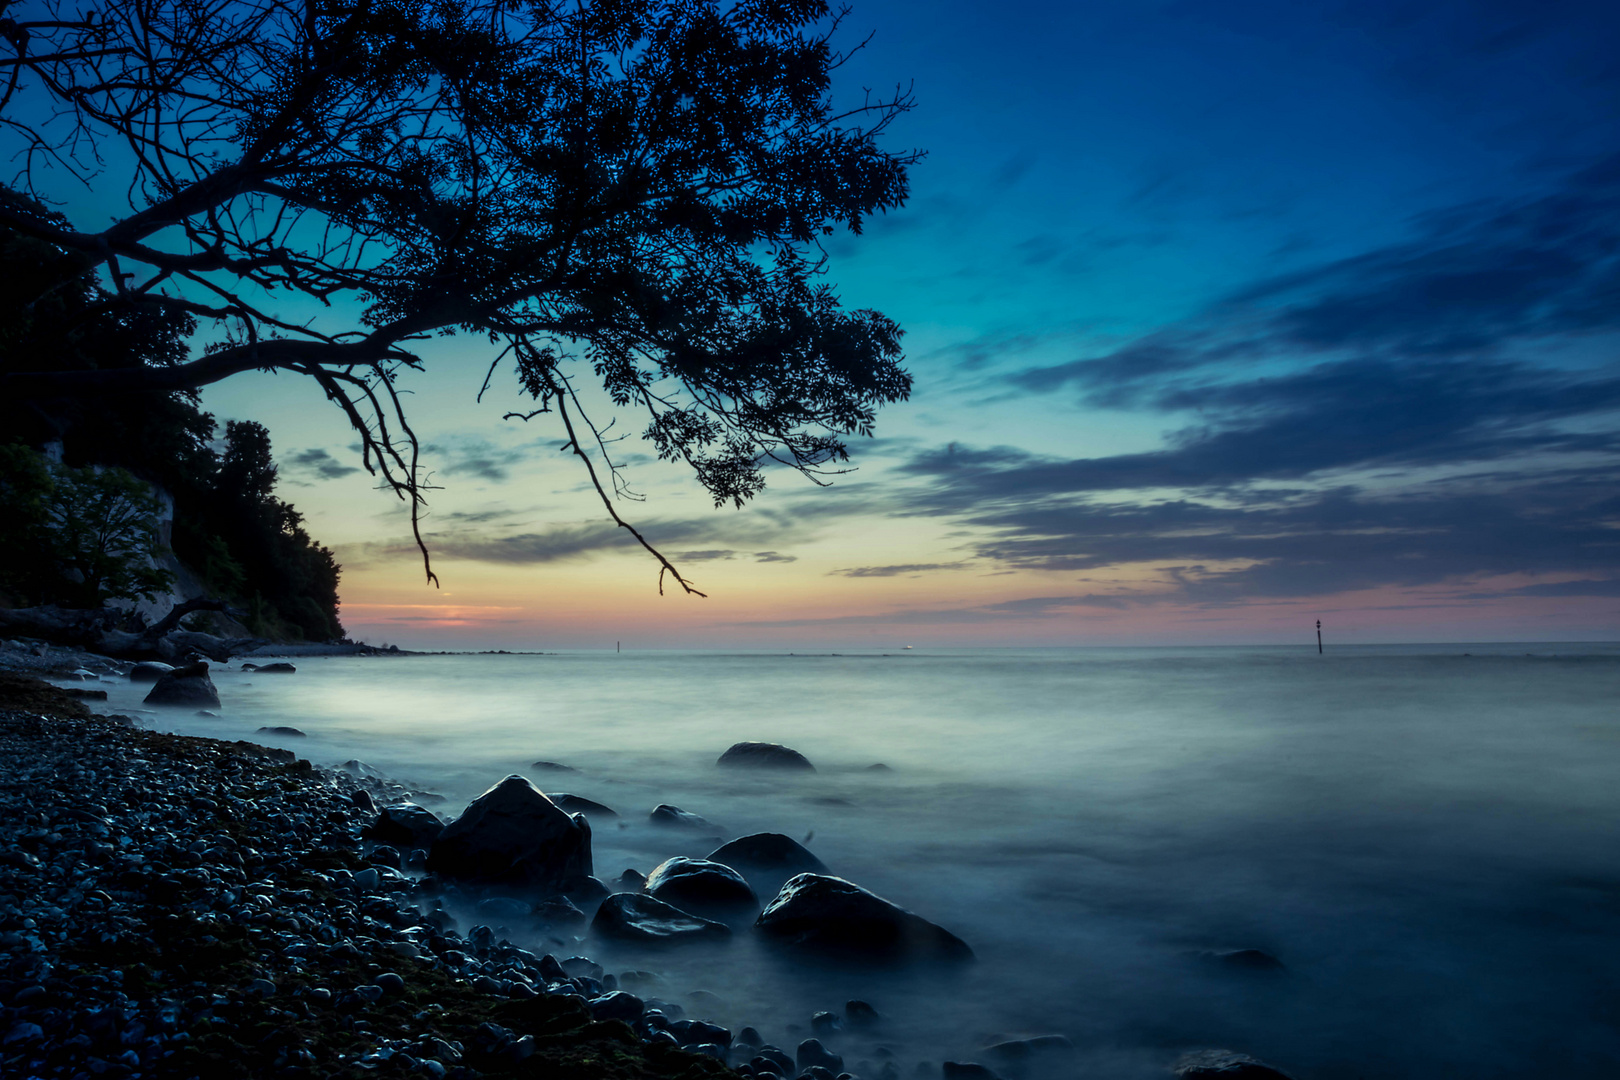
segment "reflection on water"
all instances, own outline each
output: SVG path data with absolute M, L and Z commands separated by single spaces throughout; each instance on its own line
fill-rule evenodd
M 703 1001 L 691 1011 L 732 1025 L 753 1024 L 779 1046 L 807 1037 L 809 1014 L 861 997 L 888 1018 L 876 1035 L 842 1041 L 849 1067 L 891 1047 L 906 1077 L 917 1060 L 966 1059 L 993 1038 L 1059 1032 L 1081 1047 L 1079 1076 L 1156 1077 L 1182 1048 L 1220 1045 L 1252 1053 L 1309 1078 L 1602 1075 L 1620 1059 L 1620 715 L 1620 649 L 1600 645 L 1350 648 L 1327 656 L 1287 649 L 914 651 L 896 655 L 590 654 L 299 660 L 295 676 L 215 672 L 224 705 L 219 720 L 166 711 L 151 722 L 188 733 L 248 739 L 259 725 L 293 724 L 309 737 L 271 741 L 325 764 L 357 757 L 395 777 L 447 796 L 447 813 L 511 771 L 614 807 L 620 822 L 595 823 L 597 876 L 711 850 L 716 842 L 648 826 L 646 813 L 663 801 L 703 815 L 732 835 L 773 830 L 801 838 L 834 870 L 950 928 L 975 946 L 980 962 L 955 977 L 810 970 L 767 952 L 747 933 L 724 948 L 655 956 L 592 942 L 578 948 L 610 966 L 659 971 L 669 1000 Z M 777 740 L 804 752 L 819 768 L 814 775 L 757 775 L 715 768 L 717 754 L 739 740 Z M 1196 953 L 1261 948 L 1288 965 L 1282 974 L 1232 969 Z M 112 711 L 132 711 L 145 688 L 113 688 Z M 579 773 L 535 773 L 538 758 L 574 765 Z

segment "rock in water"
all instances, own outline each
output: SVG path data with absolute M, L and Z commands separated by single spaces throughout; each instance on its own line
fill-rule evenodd
M 1184 1055 L 1171 1071 L 1183 1080 L 1293 1080 L 1289 1075 L 1247 1055 L 1225 1050 L 1205 1050 Z
M 735 870 L 718 862 L 680 857 L 665 860 L 646 877 L 644 889 L 649 895 L 683 910 L 708 918 L 723 919 L 758 910 L 759 900 L 753 889 Z
M 589 817 L 618 818 L 617 813 L 605 805 L 586 798 L 569 793 L 547 793 L 547 797 L 560 808 L 570 813 L 581 813 Z
M 531 768 L 537 770 L 543 771 L 566 772 L 577 772 L 578 770 L 573 767 L 560 763 L 547 760 L 542 760 L 531 763 Z
M 797 751 L 779 744 L 763 742 L 740 742 L 733 745 L 718 758 L 717 764 L 721 766 L 804 771 L 816 771 L 810 761 Z
M 209 676 L 207 662 L 198 662 L 189 666 L 177 668 L 162 674 L 143 701 L 148 704 L 188 706 L 200 706 L 211 705 L 217 707 L 221 704 L 217 691 Z
M 400 803 L 382 807 L 375 821 L 361 832 L 364 838 L 384 843 L 400 845 L 407 850 L 418 848 L 429 849 L 446 827 L 431 811 L 412 803 Z
M 649 814 L 649 820 L 652 824 L 680 828 L 718 833 L 722 832 L 719 826 L 696 814 L 690 813 L 670 804 L 660 804 Z
M 985 1054 L 1005 1063 L 1016 1065 L 1068 1057 L 1074 1055 L 1075 1049 L 1071 1040 L 1061 1035 L 1046 1035 L 1029 1038 L 1003 1041 L 988 1046 L 984 1049 Z
M 296 673 L 296 668 L 293 664 L 285 662 L 277 662 L 258 667 L 257 671 L 261 673 Z
M 713 940 L 730 936 L 731 931 L 726 925 L 690 914 L 646 894 L 617 893 L 609 896 L 603 901 L 591 924 L 592 931 L 603 936 L 647 943 L 673 943 Z
M 164 663 L 153 661 L 136 663 L 128 675 L 129 681 L 140 683 L 156 682 L 163 675 L 173 671 L 173 666 Z
M 307 734 L 296 727 L 286 726 L 262 726 L 257 729 L 258 733 L 288 737 L 303 737 Z
M 738 838 L 721 846 L 707 856 L 707 860 L 745 869 L 758 869 L 791 875 L 801 873 L 829 874 L 829 870 L 814 854 L 788 836 L 775 833 L 758 833 Z
M 791 878 L 755 922 L 759 929 L 787 943 L 855 959 L 879 961 L 918 960 L 973 960 L 973 951 L 957 936 L 853 883 L 836 877 L 806 873 Z
M 426 868 L 445 877 L 481 884 L 502 884 L 532 889 L 544 893 L 561 893 L 578 887 L 593 873 L 590 823 L 581 815 L 570 816 L 559 808 L 523 776 L 510 775 L 477 798 L 433 841 Z

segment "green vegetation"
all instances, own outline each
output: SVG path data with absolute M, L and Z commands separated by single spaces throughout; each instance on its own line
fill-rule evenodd
M 153 483 L 173 494 L 176 514 L 170 546 L 215 595 L 249 611 L 248 630 L 264 637 L 329 640 L 342 637 L 337 592 L 340 570 L 330 551 L 311 539 L 297 510 L 274 496 L 276 473 L 267 431 L 255 422 L 227 422 L 222 448 L 215 449 L 215 419 L 198 407 L 196 392 L 137 391 L 72 398 L 0 401 L 0 428 L 11 442 L 0 446 L 0 495 L 8 512 L 0 516 L 0 603 L 95 608 L 109 600 L 155 596 L 172 584 L 170 572 L 152 566 L 145 556 L 161 554 Z M 116 302 L 87 272 L 40 298 L 29 300 L 23 285 L 51 272 L 67 257 L 52 245 L 0 230 L 0 373 L 44 368 L 60 371 L 159 369 L 185 362 L 194 319 L 167 308 Z M 65 462 L 55 467 L 33 448 L 60 441 Z
M 147 558 L 158 551 L 158 502 L 151 488 L 123 469 L 53 467 L 23 446 L 0 446 L 0 489 L 8 510 L 0 527 L 0 548 L 8 557 L 0 575 L 12 589 L 37 603 L 51 601 L 74 607 L 98 608 L 111 599 L 153 599 L 173 584 L 174 574 L 151 564 Z

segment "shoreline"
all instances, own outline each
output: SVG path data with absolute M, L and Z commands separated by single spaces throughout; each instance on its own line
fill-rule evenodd
M 0 1074 L 31 1078 L 395 1076 L 476 1080 L 484 1076 L 564 1077 L 570 1080 L 901 1080 L 892 1058 L 863 1076 L 795 1063 L 795 1038 L 778 1048 L 747 1027 L 737 1033 L 653 996 L 663 977 L 640 969 L 613 974 L 589 957 L 590 940 L 556 938 L 558 953 L 541 955 L 511 944 L 499 925 L 458 928 L 441 903 L 442 885 L 408 875 L 395 848 L 363 838 L 379 806 L 409 800 L 412 790 L 368 769 L 320 768 L 282 748 L 147 730 L 131 717 L 90 713 L 77 687 L 54 687 L 38 678 L 78 668 L 111 679 L 125 663 L 70 648 L 46 648 L 37 655 L 0 649 L 0 918 Z M 984 1067 L 919 1063 L 914 1075 L 996 1080 Z
M 376 816 L 354 802 L 362 791 L 379 804 L 408 798 L 410 790 L 381 776 L 314 768 L 285 749 L 144 730 L 123 718 L 47 719 L 15 714 L 0 703 L 0 742 L 43 724 L 33 753 L 10 746 L 0 767 L 0 808 L 28 783 L 18 771 L 25 759 L 47 758 L 97 799 L 142 777 L 135 813 L 182 824 L 156 841 L 157 901 L 148 882 L 105 877 L 104 847 L 116 858 L 154 837 L 131 815 L 92 804 L 93 822 L 78 817 L 73 802 L 54 802 L 40 820 L 25 819 L 30 807 L 14 802 L 0 835 L 0 932 L 41 931 L 57 935 L 34 951 L 67 965 L 54 984 L 25 970 L 0 969 L 0 1040 L 21 1032 L 0 1054 L 5 1075 L 73 1077 L 88 1067 L 82 1054 L 73 1069 L 52 1062 L 82 1047 L 88 1017 L 115 1008 L 156 1037 L 188 1031 L 174 1005 L 196 1006 L 214 1050 L 201 1066 L 184 1039 L 119 1050 L 98 1076 L 357 1075 L 524 1075 L 536 1045 L 553 1049 L 536 1074 L 698 1080 L 713 1076 L 805 1077 L 814 1080 L 972 1080 L 1021 1079 L 1033 1063 L 994 1062 L 997 1069 L 886 1055 L 846 1073 L 806 1073 L 795 1066 L 792 1034 L 774 1072 L 760 1071 L 759 1036 L 746 1027 L 702 1048 L 694 1063 L 667 1057 L 682 1042 L 669 1034 L 666 1019 L 634 1002 L 637 1019 L 607 1033 L 589 1004 L 619 989 L 645 990 L 569 950 L 595 955 L 590 939 L 574 938 L 549 957 L 516 948 L 485 927 L 454 928 L 435 921 L 438 895 L 400 873 L 401 856 L 363 841 L 360 830 Z M 113 903 L 118 917 L 142 922 L 133 934 L 161 945 L 230 952 L 194 986 L 196 972 L 171 970 L 143 953 L 98 955 L 89 969 L 71 943 L 93 935 Z M 52 832 L 78 853 L 73 907 L 44 891 L 46 872 L 27 885 L 21 840 L 52 845 Z M 313 1061 L 277 1053 L 255 1070 L 224 1070 L 226 1061 L 259 1053 L 239 1033 L 268 1026 L 294 1029 Z M 25 654 L 31 674 L 102 668 L 100 679 L 114 679 L 130 664 L 66 647 Z M 145 914 L 162 906 L 201 923 L 182 940 Z M 66 920 L 47 927 L 19 927 L 31 908 L 66 911 Z M 1281 1073 L 1204 1072 L 1193 1061 L 1184 1076 L 1281 1077 Z M 29 1011 L 54 995 L 58 1012 L 54 1028 Z M 17 667 L 18 649 L 0 649 L 0 669 Z M 569 1064 L 574 1050 L 594 1059 L 584 1072 Z M 136 971 L 136 982 L 111 976 L 113 968 Z M 555 1006 L 511 1004 L 565 998 Z M 684 1028 L 678 1005 L 668 1015 Z
M 0 709 L 0 801 L 8 825 L 0 836 L 0 1062 L 6 1075 L 52 1077 L 372 1076 L 426 1076 L 468 1080 L 490 1074 L 702 1080 L 734 1075 L 719 1062 L 659 1040 L 645 1041 L 627 1022 L 593 1019 L 585 991 L 603 992 L 602 980 L 546 978 L 556 963 L 483 934 L 425 926 L 409 880 L 365 855 L 358 831 L 374 816 L 359 804 L 401 797 L 404 790 L 386 781 L 315 769 L 285 750 L 142 730 L 111 717 L 66 718 Z

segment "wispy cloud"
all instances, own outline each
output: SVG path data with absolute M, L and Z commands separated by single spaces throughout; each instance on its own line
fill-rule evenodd
M 1509 346 L 1620 329 L 1620 156 L 1576 172 L 1558 190 L 1534 199 L 1473 204 L 1419 218 L 1410 241 L 1245 286 L 1192 321 L 1166 328 L 1110 352 L 1009 374 L 1006 381 L 1021 390 L 1043 393 L 1069 387 L 1094 405 L 1169 407 L 1161 399 L 1167 388 L 1183 390 L 1191 373 L 1217 383 L 1261 364 L 1312 358 L 1414 363 L 1498 356 Z
M 322 448 L 309 448 L 294 453 L 281 459 L 280 467 L 283 473 L 290 473 L 295 478 L 301 476 L 312 476 L 321 480 L 339 479 L 362 471 L 359 467 L 346 465 L 337 460 L 330 452 Z
M 883 565 L 836 569 L 828 572 L 830 576 L 840 576 L 852 578 L 880 578 L 923 573 L 927 572 L 957 570 L 965 568 L 968 564 L 964 562 L 924 563 Z
M 1129 566 L 1156 577 L 1172 598 L 1211 604 L 1372 588 L 1452 583 L 1527 572 L 1578 579 L 1518 587 L 1516 596 L 1609 596 L 1611 569 L 1620 563 L 1620 501 L 1612 482 L 1620 463 L 1620 317 L 1620 158 L 1577 172 L 1557 192 L 1517 202 L 1478 203 L 1422 219 L 1411 241 L 1247 286 L 1188 323 L 1172 326 L 1107 353 L 1006 375 L 1005 383 L 1028 393 L 1074 392 L 1082 402 L 1184 418 L 1155 451 L 1065 459 L 1016 447 L 949 446 L 916 454 L 900 471 L 922 482 L 902 494 L 900 512 L 940 517 L 980 531 L 965 544 L 977 557 L 1008 567 L 1058 572 Z

